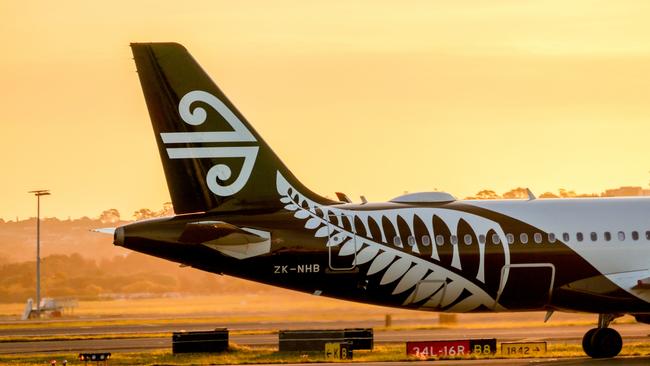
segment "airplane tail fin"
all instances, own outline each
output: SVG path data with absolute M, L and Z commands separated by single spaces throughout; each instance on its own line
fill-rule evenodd
M 280 202 L 276 181 L 282 176 L 290 185 L 315 202 L 324 203 L 333 202 L 312 192 L 298 181 L 182 45 L 174 43 L 132 43 L 131 47 L 156 138 L 168 186 L 175 212 L 179 214 L 215 210 L 265 209 L 285 206 Z

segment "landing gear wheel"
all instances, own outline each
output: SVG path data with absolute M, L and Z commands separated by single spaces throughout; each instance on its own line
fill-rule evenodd
M 622 348 L 622 339 L 619 333 L 615 330 L 611 328 L 601 328 L 596 331 L 592 337 L 591 344 L 594 349 L 597 350 L 597 354 L 596 358 L 609 358 L 614 357 L 619 354 Z
M 582 342 L 582 346 L 585 353 L 590 357 L 595 358 L 597 357 L 595 353 L 594 352 L 594 348 L 592 345 L 592 341 L 593 335 L 600 329 L 598 328 L 593 328 L 588 331 L 584 336 Z
M 609 328 L 595 328 L 588 331 L 583 338 L 583 349 L 587 355 L 593 358 L 612 358 L 619 354 L 622 348 L 622 339 L 620 335 L 616 330 Z

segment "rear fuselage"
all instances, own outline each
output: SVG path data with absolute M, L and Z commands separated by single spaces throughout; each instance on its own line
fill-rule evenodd
M 191 214 L 125 226 L 119 245 L 211 272 L 225 274 L 315 294 L 381 305 L 450 312 L 531 310 L 554 309 L 591 312 L 636 313 L 650 312 L 650 306 L 642 291 L 635 292 L 629 288 L 625 274 L 633 273 L 632 282 L 647 271 L 650 254 L 650 198 L 457 201 L 436 203 L 388 203 L 320 205 L 278 179 L 278 191 L 285 208 L 279 210 Z M 233 258 L 222 250 L 206 244 L 179 241 L 187 226 L 199 222 L 226 222 L 236 226 L 271 233 L 268 252 L 245 259 Z

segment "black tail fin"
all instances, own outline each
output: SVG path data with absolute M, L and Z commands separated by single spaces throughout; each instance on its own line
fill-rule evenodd
M 190 213 L 217 209 L 234 210 L 282 207 L 276 185 L 279 174 L 292 186 L 313 201 L 324 203 L 332 202 L 315 194 L 302 185 L 285 166 L 187 51 L 183 46 L 175 43 L 133 43 L 131 47 L 157 141 L 175 213 Z

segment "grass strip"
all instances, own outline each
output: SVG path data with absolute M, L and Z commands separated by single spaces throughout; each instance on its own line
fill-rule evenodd
M 131 333 L 112 333 L 100 334 L 78 335 L 58 335 L 36 336 L 0 336 L 0 343 L 25 342 L 56 341 L 92 340 L 115 339 L 157 338 L 164 338 L 173 336 L 171 332 L 138 333 L 133 332 Z M 265 335 L 276 334 L 279 332 L 272 330 L 233 330 L 228 332 L 231 335 Z

